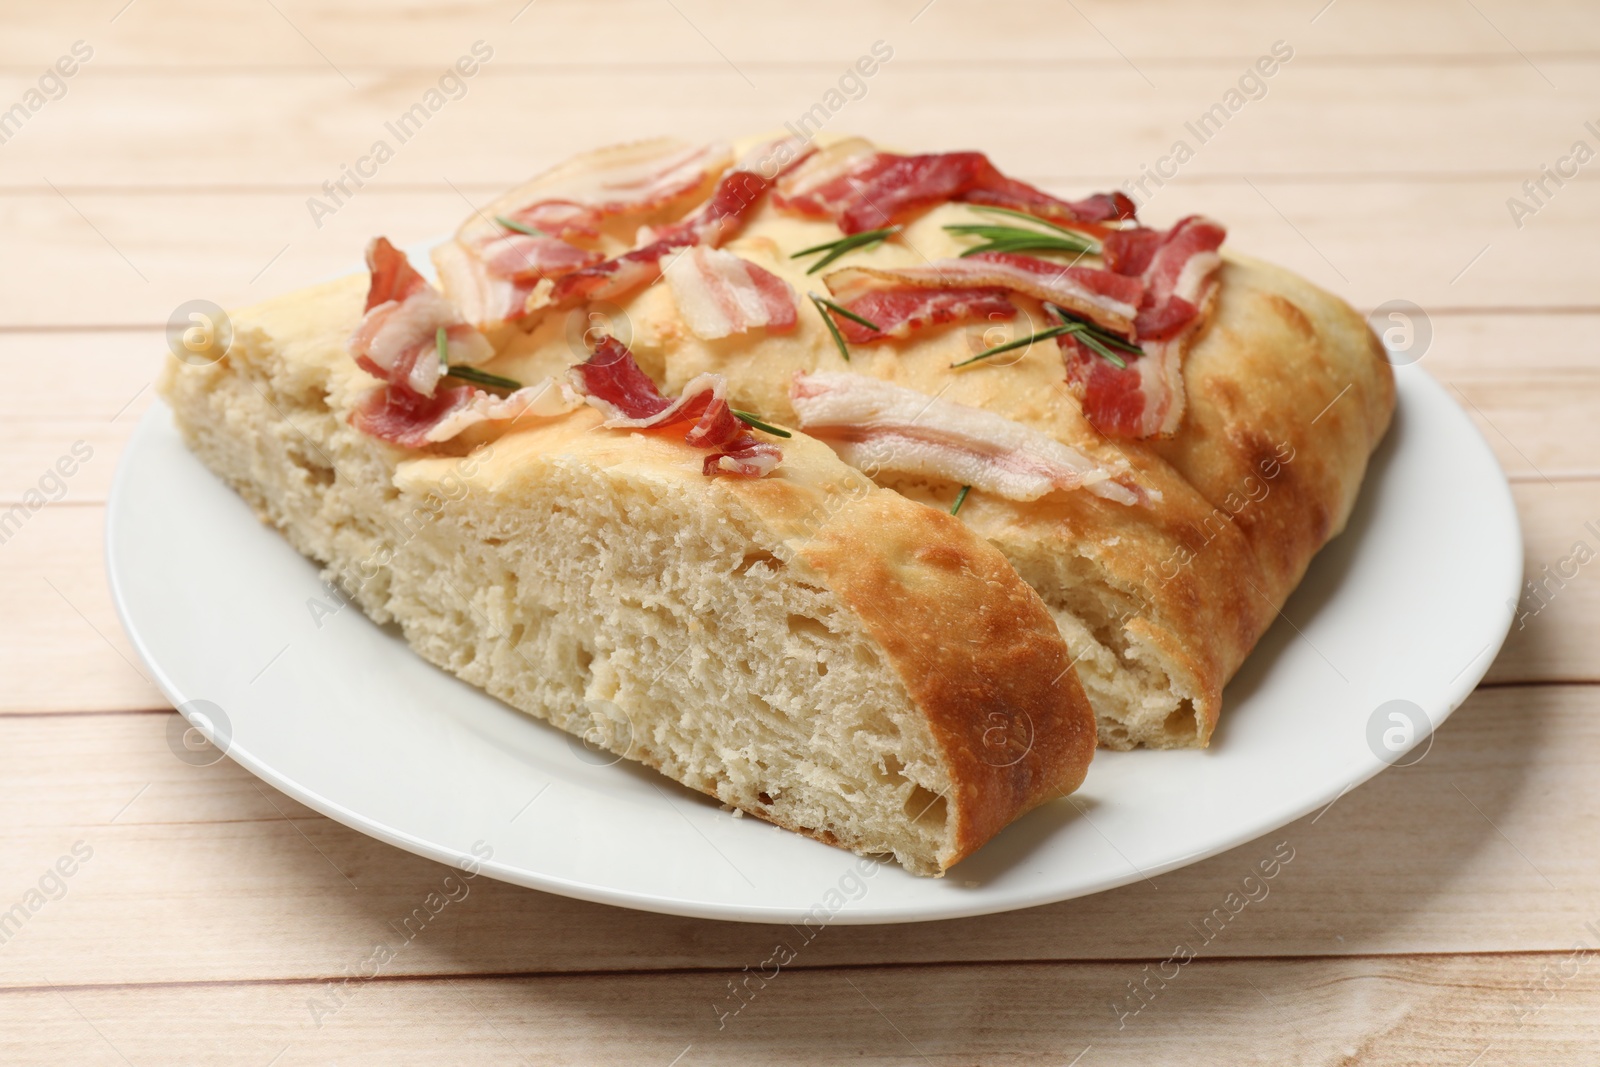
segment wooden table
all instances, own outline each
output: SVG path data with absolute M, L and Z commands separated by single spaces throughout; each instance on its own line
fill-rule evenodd
M 0 943 L 0 1058 L 9 1063 L 870 1063 L 1577 1064 L 1600 1059 L 1600 720 L 1600 566 L 1583 567 L 1516 627 L 1482 688 L 1456 713 L 1422 763 L 1383 774 L 1325 812 L 1217 858 L 1110 893 L 1014 914 L 916 926 L 830 929 L 720 1029 L 712 1005 L 792 931 L 627 912 L 482 881 L 370 979 L 361 965 L 447 872 L 311 813 L 226 761 L 198 769 L 173 758 L 166 733 L 174 718 L 116 624 L 101 567 L 104 502 L 121 445 L 148 405 L 170 311 L 193 297 L 236 306 L 351 267 L 373 233 L 412 243 L 448 231 L 473 203 L 582 147 L 667 131 L 698 138 L 778 127 L 823 103 L 830 127 L 924 148 L 982 147 L 1018 176 L 1066 192 L 1113 186 L 1158 166 L 1174 174 L 1144 210 L 1157 223 L 1197 210 L 1227 221 L 1232 245 L 1284 263 L 1368 309 L 1402 298 L 1423 307 L 1431 338 L 1421 359 L 1473 415 L 1509 473 L 1525 529 L 1528 574 L 1559 565 L 1600 521 L 1599 162 L 1563 161 L 1578 140 L 1600 149 L 1600 11 L 1580 0 L 1294 0 L 1204 4 L 821 0 L 805 7 L 682 0 L 479 2 L 75 0 L 9 7 L 0 36 L 0 108 L 24 105 L 0 131 L 0 511 L 39 489 L 53 497 L 0 543 L 0 911 L 24 905 Z M 1280 841 L 1296 858 L 1212 949 L 1125 1018 L 1112 1009 Z M 389 130 L 478 41 L 493 53 L 401 144 Z M 894 50 L 857 99 L 826 94 L 877 40 Z M 1229 90 L 1280 40 L 1293 54 L 1227 108 Z M 373 175 L 335 200 L 323 187 L 359 164 Z M 1203 144 L 1186 126 L 1221 102 L 1225 112 Z M 48 472 L 78 444 L 80 462 L 58 483 Z M 395 150 L 381 166 L 359 163 L 379 138 Z M 1181 166 L 1162 161 L 1180 137 L 1196 150 Z M 1570 175 L 1528 195 L 1546 164 Z M 63 56 L 72 77 L 40 79 Z

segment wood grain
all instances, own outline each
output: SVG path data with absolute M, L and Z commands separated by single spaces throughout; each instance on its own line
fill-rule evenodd
M 644 67 L 654 72 L 726 66 L 719 52 L 741 64 L 816 66 L 855 59 L 850 35 L 864 30 L 897 31 L 911 43 L 921 61 L 945 67 L 1003 60 L 1052 66 L 1090 63 L 1129 69 L 1124 57 L 1158 68 L 1206 61 L 1254 59 L 1253 42 L 1292 35 L 1324 61 L 1369 66 L 1392 61 L 1517 65 L 1537 80 L 1523 55 L 1539 61 L 1600 51 L 1600 37 L 1582 0 L 1543 0 L 1527 4 L 1483 3 L 1479 12 L 1447 0 L 1425 0 L 1400 7 L 1377 0 L 1340 0 L 1336 7 L 1245 0 L 1225 6 L 1085 0 L 1062 12 L 1023 0 L 990 0 L 979 28 L 959 5 L 821 0 L 802 9 L 775 6 L 754 16 L 733 5 L 700 0 L 664 5 L 646 0 L 614 0 L 606 5 L 606 33 L 596 35 L 589 5 L 578 0 L 471 0 L 444 8 L 430 3 L 391 4 L 360 0 L 318 5 L 303 1 L 218 8 L 198 0 L 141 0 L 137 11 L 111 22 L 117 7 L 82 0 L 14 13 L 0 48 L 0 65 L 27 74 L 76 37 L 94 37 L 98 62 L 117 67 L 175 66 L 202 76 L 233 67 L 361 70 L 439 64 L 440 42 L 465 33 L 504 32 L 515 61 L 554 68 Z M 1028 32 L 995 32 L 1022 24 Z
M 1582 1063 L 1590 1055 L 1600 988 L 1594 954 L 1574 959 L 1563 953 L 1323 960 L 1195 960 L 1154 991 L 1146 1007 L 1121 1025 L 1113 1002 L 1128 1004 L 1128 983 L 1146 981 L 1146 971 L 1134 963 L 896 967 L 781 971 L 718 1028 L 731 1001 L 726 973 L 352 981 L 87 989 L 45 984 L 0 996 L 0 1052 L 88 1064 L 155 1063 L 394 1064 L 709 1064 L 790 1063 L 945 1064 L 1150 1064 L 1181 1048 L 1183 1063 L 1328 1067 L 1359 1064 Z
M 797 967 L 992 961 L 1160 960 L 1283 842 L 1292 855 L 1264 898 L 1231 921 L 1203 953 L 1208 957 L 1391 955 L 1562 950 L 1599 915 L 1600 865 L 1583 843 L 1600 815 L 1600 788 L 1589 771 L 1600 757 L 1600 688 L 1588 685 L 1484 689 L 1454 714 L 1420 763 L 1382 775 L 1320 813 L 1211 860 L 1094 897 L 1009 914 L 916 927 L 830 927 L 811 941 Z M 58 984 L 95 985 L 327 978 L 365 954 L 372 940 L 389 938 L 451 870 L 391 848 L 310 812 L 227 761 L 196 768 L 174 757 L 169 734 L 181 721 L 170 714 L 17 716 L 0 718 L 0 807 L 10 844 L 0 863 L 0 887 L 18 897 L 78 841 L 94 854 L 0 952 L 0 987 L 31 986 L 42 972 Z M 793 929 L 658 916 L 569 900 L 480 879 L 411 941 L 386 973 L 416 975 L 687 969 L 731 970 L 760 962 L 774 938 L 795 937 Z M 130 925 L 141 933 L 123 952 L 101 953 L 93 947 Z
M 246 67 L 213 70 L 198 93 L 194 76 L 157 69 L 135 74 L 84 67 L 64 97 L 45 106 L 5 147 L 10 164 L 0 182 L 13 187 L 180 184 L 189 187 L 270 183 L 304 188 L 303 199 L 385 139 L 394 152 L 373 181 L 442 184 L 441 177 L 505 186 L 593 145 L 671 133 L 702 140 L 778 129 L 809 111 L 882 33 L 834 30 L 845 45 L 831 64 L 745 72 L 725 64 L 683 71 L 665 79 L 657 69 L 485 65 L 411 137 L 391 127 L 480 36 L 475 29 L 438 40 L 433 65 L 343 76 L 332 70 L 256 72 Z M 1186 127 L 1223 98 L 1255 56 L 1267 53 L 1277 34 L 1251 34 L 1252 56 L 1163 68 L 1152 83 L 1131 67 L 1065 63 L 1012 66 L 1001 80 L 990 66 L 899 65 L 916 54 L 905 42 L 869 81 L 860 99 L 843 101 L 826 125 L 893 143 L 951 149 L 981 145 L 1004 167 L 1023 177 L 1130 178 L 1185 138 L 1195 155 L 1181 167 L 1185 174 L 1314 175 L 1487 172 L 1504 176 L 1493 206 L 1505 217 L 1504 199 L 1587 132 L 1600 70 L 1588 59 L 1552 58 L 1541 63 L 1559 92 L 1528 67 L 1495 63 L 1334 68 L 1288 62 L 1213 135 Z M 526 103 L 555 95 L 582 100 L 627 97 L 625 109 L 542 108 L 537 140 L 485 136 Z M 0 100 L 20 97 L 36 78 L 0 75 Z M 77 148 L 87 142 L 121 161 L 114 174 Z M 1088 99 L 1096 106 L 1063 110 L 1060 101 Z M 1481 102 L 1468 111 L 1455 103 L 1470 93 Z M 993 117 L 1003 109 L 1008 119 L 998 132 Z
M 95 56 L 0 146 L 0 517 L 36 488 L 61 498 L 0 531 L 0 1061 L 86 1063 L 890 1063 L 1499 1064 L 1588 1062 L 1600 1011 L 1600 868 L 1592 844 L 1600 815 L 1600 667 L 1594 655 L 1600 588 L 1590 564 L 1555 579 L 1580 543 L 1600 551 L 1600 298 L 1600 192 L 1586 169 L 1516 225 L 1506 202 L 1581 139 L 1600 146 L 1600 19 L 1583 0 L 1239 1 L 1235 3 L 846 0 L 754 7 L 717 0 L 508 0 L 215 4 L 191 0 L 70 0 L 9 10 L 0 43 L 0 112 L 79 39 Z M 662 132 L 702 138 L 778 127 L 811 107 L 876 39 L 895 55 L 828 124 L 899 144 L 983 148 L 1016 174 L 1068 193 L 1136 179 L 1278 39 L 1295 53 L 1143 209 L 1155 223 L 1199 210 L 1227 221 L 1232 247 L 1284 263 L 1368 310 L 1398 298 L 1423 306 L 1431 339 L 1421 363 L 1461 401 L 1512 478 L 1532 591 L 1488 676 L 1415 767 L 1392 770 L 1277 834 L 1154 880 L 1085 899 L 1007 915 L 915 926 L 826 929 L 734 1015 L 730 991 L 795 931 L 625 912 L 485 881 L 410 941 L 395 929 L 445 870 L 321 818 L 225 761 L 193 768 L 171 753 L 171 713 L 118 627 L 100 564 L 106 498 L 120 451 L 151 398 L 168 315 L 196 296 L 233 308 L 351 268 L 372 233 L 420 243 L 450 231 L 472 203 L 583 147 Z M 317 227 L 306 204 L 478 39 L 494 56 L 368 184 Z M 1174 977 L 1149 977 L 1253 861 L 1281 839 L 1296 853 L 1274 886 Z M 93 852 L 23 925 L 3 918 L 77 842 Z M 398 950 L 377 980 L 347 979 L 381 940 Z M 47 474 L 77 441 L 93 451 L 57 489 Z

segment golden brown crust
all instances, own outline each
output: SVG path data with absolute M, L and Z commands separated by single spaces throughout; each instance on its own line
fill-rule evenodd
M 1003 556 L 951 516 L 885 493 L 874 493 L 849 505 L 801 551 L 807 562 L 827 576 L 832 590 L 856 611 L 927 719 L 945 755 L 950 777 L 951 852 L 940 859 L 945 868 L 972 852 L 1017 817 L 1041 803 L 1070 793 L 1082 783 L 1095 747 L 1095 721 L 1056 626 L 1036 593 L 1019 578 Z
M 950 366 L 993 342 L 982 324 L 925 330 L 904 341 L 853 346 L 845 365 L 819 320 L 803 309 L 798 329 L 788 334 L 700 341 L 683 325 L 665 287 L 646 288 L 623 302 L 639 361 L 671 391 L 700 372 L 723 373 L 735 404 L 785 425 L 795 421 L 787 390 L 795 372 L 847 371 L 885 379 L 931 395 L 1006 415 L 1112 465 L 1126 461 L 1159 499 L 1132 509 L 1073 492 L 1021 504 L 972 492 L 960 519 L 994 544 L 1055 611 L 1075 613 L 1068 587 L 1080 561 L 1114 591 L 1113 615 L 1084 620 L 1118 657 L 1138 653 L 1167 673 L 1189 726 L 1175 719 L 1165 739 L 1102 737 L 1107 744 L 1206 745 L 1219 718 L 1223 687 L 1268 627 L 1322 545 L 1344 526 L 1371 453 L 1387 425 L 1394 403 L 1392 373 L 1363 319 L 1346 304 L 1286 271 L 1228 253 L 1213 311 L 1185 361 L 1187 413 L 1177 433 L 1163 441 L 1107 440 L 1089 425 L 1066 385 L 1057 345 L 1047 342 L 956 371 Z M 788 252 L 827 239 L 832 228 L 762 206 L 729 248 L 785 278 L 801 293 L 817 284 Z M 947 203 L 909 224 L 903 248 L 891 241 L 851 254 L 855 265 L 895 266 L 958 253 L 964 246 L 943 227 L 973 220 L 964 206 Z M 569 362 L 568 325 L 551 318 L 520 340 L 507 362 L 525 375 Z M 885 475 L 880 483 L 944 508 L 959 487 Z M 1047 321 L 1035 302 L 1016 297 L 1021 314 L 1009 327 L 1018 335 Z
M 1209 330 L 1188 356 L 1184 373 L 1191 406 L 1180 433 L 1153 449 L 1210 503 L 1228 511 L 1255 555 L 1254 585 L 1276 611 L 1301 579 L 1313 555 L 1344 527 L 1357 495 L 1369 456 L 1388 427 L 1395 403 L 1393 374 L 1380 343 L 1354 308 L 1287 271 L 1255 260 L 1232 256 L 1225 267 L 1218 309 Z M 1258 501 L 1250 500 L 1250 488 L 1270 472 L 1271 492 Z

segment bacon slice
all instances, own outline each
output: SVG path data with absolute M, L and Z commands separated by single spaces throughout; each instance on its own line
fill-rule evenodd
M 1003 177 L 999 182 L 969 190 L 959 198 L 965 202 L 1010 208 L 1056 222 L 1092 224 L 1135 218 L 1136 205 L 1122 192 L 1098 193 L 1076 201 L 1063 201 L 1023 182 Z M 1086 227 L 1098 235 L 1116 231 L 1108 227 Z
M 571 200 L 549 199 L 537 201 L 495 213 L 500 216 L 555 237 L 565 239 L 573 237 L 598 238 L 605 215 L 601 208 Z
M 581 401 L 567 389 L 546 380 L 500 398 L 473 385 L 439 384 L 444 370 L 438 356 L 438 329 L 445 329 L 447 363 L 454 365 L 476 365 L 493 358 L 494 350 L 482 333 L 462 321 L 454 305 L 433 288 L 384 237 L 372 240 L 366 252 L 371 276 L 364 317 L 348 344 L 357 364 L 384 382 L 358 399 L 350 417 L 351 424 L 362 433 L 411 449 L 447 441 L 475 424 L 520 419 L 528 414 L 547 418 L 573 409 Z
M 704 340 L 718 339 L 764 326 L 772 334 L 791 331 L 797 324 L 795 292 L 787 282 L 763 268 L 729 252 L 697 245 L 672 258 L 663 272 L 679 310 L 691 331 Z
M 569 239 L 597 239 L 606 219 L 631 216 L 643 217 L 677 210 L 701 194 L 732 161 L 731 150 L 724 144 L 689 146 L 669 139 L 616 147 L 587 155 L 504 195 L 466 220 L 457 232 L 453 243 L 434 250 L 434 259 L 446 292 L 460 305 L 470 321 L 486 328 L 522 318 L 538 283 L 606 260 L 602 253 L 573 244 Z M 503 218 L 540 231 L 538 235 L 520 233 L 501 224 Z
M 437 350 L 437 330 L 446 330 L 448 361 L 465 365 L 478 365 L 492 358 L 495 351 L 484 336 L 463 320 L 459 311 L 411 266 L 406 256 L 382 236 L 368 244 L 367 259 L 371 278 L 364 317 L 349 341 L 349 350 L 361 368 L 390 384 L 422 397 L 432 396 L 442 372 Z
M 1208 296 L 1222 262 L 1218 250 L 1227 236 L 1223 226 L 1199 216 L 1190 216 L 1177 223 L 1154 251 L 1142 273 L 1146 289 L 1136 325 L 1139 339 L 1167 340 L 1179 334 L 1195 317 Z
M 924 394 L 877 379 L 846 373 L 795 374 L 789 394 L 803 430 L 827 442 L 853 467 L 938 478 L 1012 500 L 1034 501 L 1054 491 L 1080 489 L 1127 506 L 1149 499 L 1134 483 L 1128 470 L 1112 471 L 1050 436 L 998 414 Z
M 515 232 L 510 232 L 485 242 L 474 251 L 491 275 L 516 281 L 536 281 L 542 278 L 553 277 L 602 261 L 605 257 L 602 253 L 580 248 L 564 240 L 548 236 L 541 237 Z
M 487 422 L 514 422 L 528 416 L 549 418 L 570 412 L 582 403 L 570 388 L 547 378 L 536 385 L 523 387 L 501 398 L 473 386 L 446 386 L 431 396 L 420 396 L 407 389 L 388 385 L 374 388 L 358 400 L 349 421 L 358 431 L 403 447 L 421 448 L 453 439 L 469 427 Z
M 689 446 L 708 451 L 701 468 L 706 476 L 722 473 L 745 477 L 762 477 L 780 463 L 782 453 L 775 445 L 757 441 L 745 424 L 735 416 L 724 398 L 725 382 L 721 375 L 703 373 L 688 382 L 676 400 L 667 399 L 637 364 L 627 347 L 608 334 L 599 339 L 589 359 L 568 371 L 572 386 L 589 404 L 607 416 L 605 427 L 656 430 L 669 430 L 691 423 L 683 438 Z
M 819 153 L 819 157 L 780 190 L 774 201 L 780 208 L 811 217 L 832 219 L 846 235 L 896 224 L 945 201 L 964 201 L 1009 207 L 1060 221 L 1090 224 L 1134 216 L 1134 204 L 1121 193 L 1099 194 L 1077 202 L 1064 201 L 1002 174 L 982 152 L 959 152 L 907 156 L 873 151 L 861 141 L 848 141 Z
M 841 316 L 835 316 L 835 324 L 849 343 L 868 343 L 892 338 L 903 339 L 924 328 L 956 322 L 978 320 L 1010 320 L 1017 311 L 1004 289 L 989 287 L 938 289 L 904 287 L 868 289 L 842 306 L 881 327 L 874 330 Z
M 1182 375 L 1183 339 L 1142 343 L 1143 355 L 1127 360 L 1127 368 L 1117 368 L 1082 345 L 1070 334 L 1059 338 L 1067 373 L 1068 388 L 1079 398 L 1084 415 L 1097 431 L 1111 437 L 1134 439 L 1170 435 L 1180 426 L 1187 402 Z
M 531 280 L 520 282 L 492 274 L 481 260 L 455 241 L 434 247 L 431 256 L 443 288 L 468 321 L 486 329 L 520 318 L 537 283 Z
M 802 162 L 792 167 L 776 184 L 773 201 L 779 208 L 817 217 L 832 217 L 836 204 L 815 196 L 817 191 L 845 175 L 862 160 L 878 154 L 876 147 L 864 138 L 850 137 L 817 149 Z
M 668 139 L 619 146 L 586 155 L 501 196 L 482 211 L 475 211 L 458 230 L 455 240 L 472 249 L 507 232 L 495 219 L 502 217 L 527 225 L 555 238 L 598 236 L 604 219 L 650 215 L 682 207 L 704 192 L 708 184 L 733 162 L 731 149 L 724 143 L 690 146 Z
M 1117 334 L 1129 335 L 1142 297 L 1143 281 L 1091 267 L 1068 266 L 1017 253 L 988 252 L 966 257 L 942 259 L 920 266 L 896 268 L 847 268 L 824 275 L 824 281 L 838 300 L 847 306 L 864 293 L 874 288 L 914 286 L 932 288 L 999 287 L 1052 302 Z
M 1091 352 L 1070 335 L 1059 338 L 1070 388 L 1080 399 L 1085 416 L 1101 433 L 1120 438 L 1143 438 L 1173 434 L 1181 424 L 1187 402 L 1181 366 L 1193 333 L 1201 325 L 1200 312 L 1214 290 L 1221 259 L 1217 251 L 1226 236 L 1222 226 L 1194 215 L 1179 222 L 1170 231 L 1127 230 L 1105 243 L 1106 261 L 1123 271 L 1138 272 L 1145 289 L 1135 324 L 1135 335 L 1144 354 L 1130 360 L 1126 368 L 1117 368 Z
M 420 290 L 428 287 L 426 279 L 409 263 L 409 259 L 382 236 L 371 239 L 366 250 L 366 260 L 369 271 L 369 289 L 363 311 L 370 311 L 378 305 L 389 302 L 399 303 Z
M 539 289 L 528 303 L 530 311 L 547 307 L 566 308 L 585 301 L 613 298 L 655 281 L 661 274 L 663 259 L 680 248 L 701 244 L 717 247 L 739 231 L 774 181 L 755 171 L 736 168 L 723 177 L 708 202 L 685 219 L 654 231 L 644 231 L 645 244 L 620 256 L 574 271 Z
M 453 412 L 469 403 L 474 389 L 466 386 L 448 386 L 426 397 L 406 388 L 384 385 L 372 389 L 359 398 L 349 418 L 351 425 L 364 434 L 407 448 L 422 448 L 428 443 L 427 434 L 430 429 Z

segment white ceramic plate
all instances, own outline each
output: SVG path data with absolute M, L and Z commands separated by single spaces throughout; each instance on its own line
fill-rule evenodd
M 1318 808 L 1406 755 L 1472 691 L 1504 639 L 1521 579 L 1521 541 L 1508 486 L 1481 436 L 1442 388 L 1414 365 L 1397 368 L 1400 400 L 1394 426 L 1375 458 L 1349 529 L 1318 556 L 1303 584 L 1227 691 L 1223 720 L 1209 751 L 1099 753 L 1080 792 L 1031 812 L 942 880 L 915 878 L 890 865 L 857 879 L 854 856 L 749 818 L 735 818 L 712 801 L 627 762 L 602 766 L 599 754 L 423 662 L 398 637 L 350 608 L 320 618 L 308 604 L 329 602 L 316 570 L 184 449 L 163 405 L 149 411 L 126 450 L 108 508 L 107 554 L 112 591 L 126 629 L 166 695 L 245 768 L 311 808 L 393 845 L 448 863 L 492 852 L 485 873 L 540 890 L 646 910 L 733 920 L 794 921 L 820 908 L 838 923 L 902 922 L 998 912 L 1094 893 L 1187 864 L 1257 837 Z

